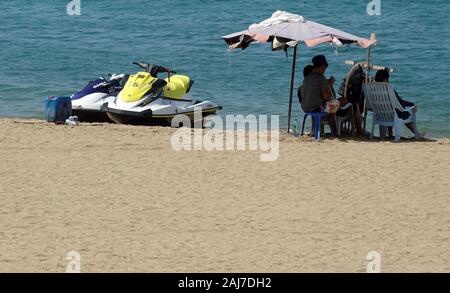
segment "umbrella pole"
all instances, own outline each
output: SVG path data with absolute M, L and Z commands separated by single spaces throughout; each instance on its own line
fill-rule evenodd
M 297 46 L 299 45 L 295 45 L 294 50 L 293 56 L 292 71 L 291 76 L 290 95 L 289 100 L 288 119 L 288 134 L 291 127 L 291 122 L 292 102 L 293 96 L 295 77 L 296 60 L 297 54 Z
M 371 47 L 368 48 L 367 60 L 367 64 L 366 77 L 365 81 L 367 84 L 370 80 L 369 76 L 371 68 L 370 64 L 371 54 Z M 364 110 L 363 108 L 364 113 L 363 126 L 363 130 L 366 131 L 367 121 L 367 116 L 368 112 L 367 105 L 367 101 L 365 101 L 364 106 Z
M 367 63 L 366 78 L 366 82 L 369 82 L 369 75 L 371 68 L 370 61 L 371 63 L 371 47 L 368 48 L 367 59 Z

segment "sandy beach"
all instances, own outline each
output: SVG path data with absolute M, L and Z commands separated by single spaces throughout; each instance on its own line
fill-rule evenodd
M 450 272 L 450 140 L 409 141 L 325 140 L 318 142 L 281 135 L 279 159 L 273 162 L 262 162 L 258 151 L 173 151 L 170 142 L 174 129 L 158 127 L 142 127 L 107 124 L 82 124 L 76 127 L 60 126 L 36 120 L 0 119 L 0 272 L 64 272 L 68 263 L 65 255 L 70 251 L 81 252 L 81 272 L 366 272 L 366 254 L 372 250 L 381 253 L 381 272 Z

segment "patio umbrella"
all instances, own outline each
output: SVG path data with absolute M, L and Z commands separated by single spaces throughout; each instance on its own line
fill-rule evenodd
M 297 47 L 299 42 L 303 42 L 309 47 L 313 47 L 323 43 L 332 43 L 336 46 L 341 46 L 344 44 L 356 44 L 363 48 L 369 48 L 376 43 L 376 38 L 367 39 L 358 37 L 354 35 L 311 21 L 306 20 L 303 16 L 293 14 L 283 11 L 276 11 L 272 17 L 257 24 L 253 24 L 246 30 L 235 33 L 222 37 L 229 46 L 230 49 L 238 48 L 245 49 L 253 42 L 258 42 L 263 43 L 268 42 L 272 42 L 272 50 L 286 50 L 290 47 L 294 49 L 289 100 L 288 121 L 288 130 L 289 132 L 291 119 L 293 90 L 294 84 L 296 59 L 297 55 Z

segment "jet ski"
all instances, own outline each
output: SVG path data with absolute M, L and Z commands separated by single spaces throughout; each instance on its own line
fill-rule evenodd
M 116 97 L 110 99 L 104 104 L 102 108 L 107 114 L 110 119 L 119 124 L 150 125 L 170 125 L 172 120 L 176 115 L 183 114 L 194 120 L 194 108 L 201 111 L 202 118 L 209 115 L 214 114 L 223 108 L 213 101 L 199 101 L 194 99 L 189 93 L 194 82 L 187 75 L 177 75 L 175 72 L 161 66 L 138 62 L 132 62 L 144 70 L 130 76 L 123 88 Z M 164 79 L 157 78 L 159 73 L 167 73 L 168 77 Z
M 71 96 L 72 106 L 72 115 L 77 115 L 80 122 L 112 122 L 104 111 L 101 110 L 101 106 L 109 100 L 115 97 L 119 93 L 127 79 L 128 75 L 122 74 L 112 74 L 109 80 L 106 80 L 103 76 L 89 82 L 85 87 Z

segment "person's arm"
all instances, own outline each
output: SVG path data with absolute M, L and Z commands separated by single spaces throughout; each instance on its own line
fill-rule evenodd
M 321 80 L 320 81 L 320 87 L 322 94 L 324 100 L 327 101 L 331 100 L 333 98 L 332 93 L 331 93 L 329 84 L 327 79 L 323 76 Z
M 414 107 L 415 105 L 414 103 L 404 100 L 399 96 L 396 90 L 394 90 L 398 101 L 399 101 L 400 105 L 405 108 L 410 107 Z
M 323 99 L 326 101 L 328 101 L 332 99 L 331 93 L 330 92 L 328 88 L 324 93 L 323 91 Z
M 302 103 L 302 91 L 303 85 L 301 85 L 298 89 L 298 98 L 300 103 Z

